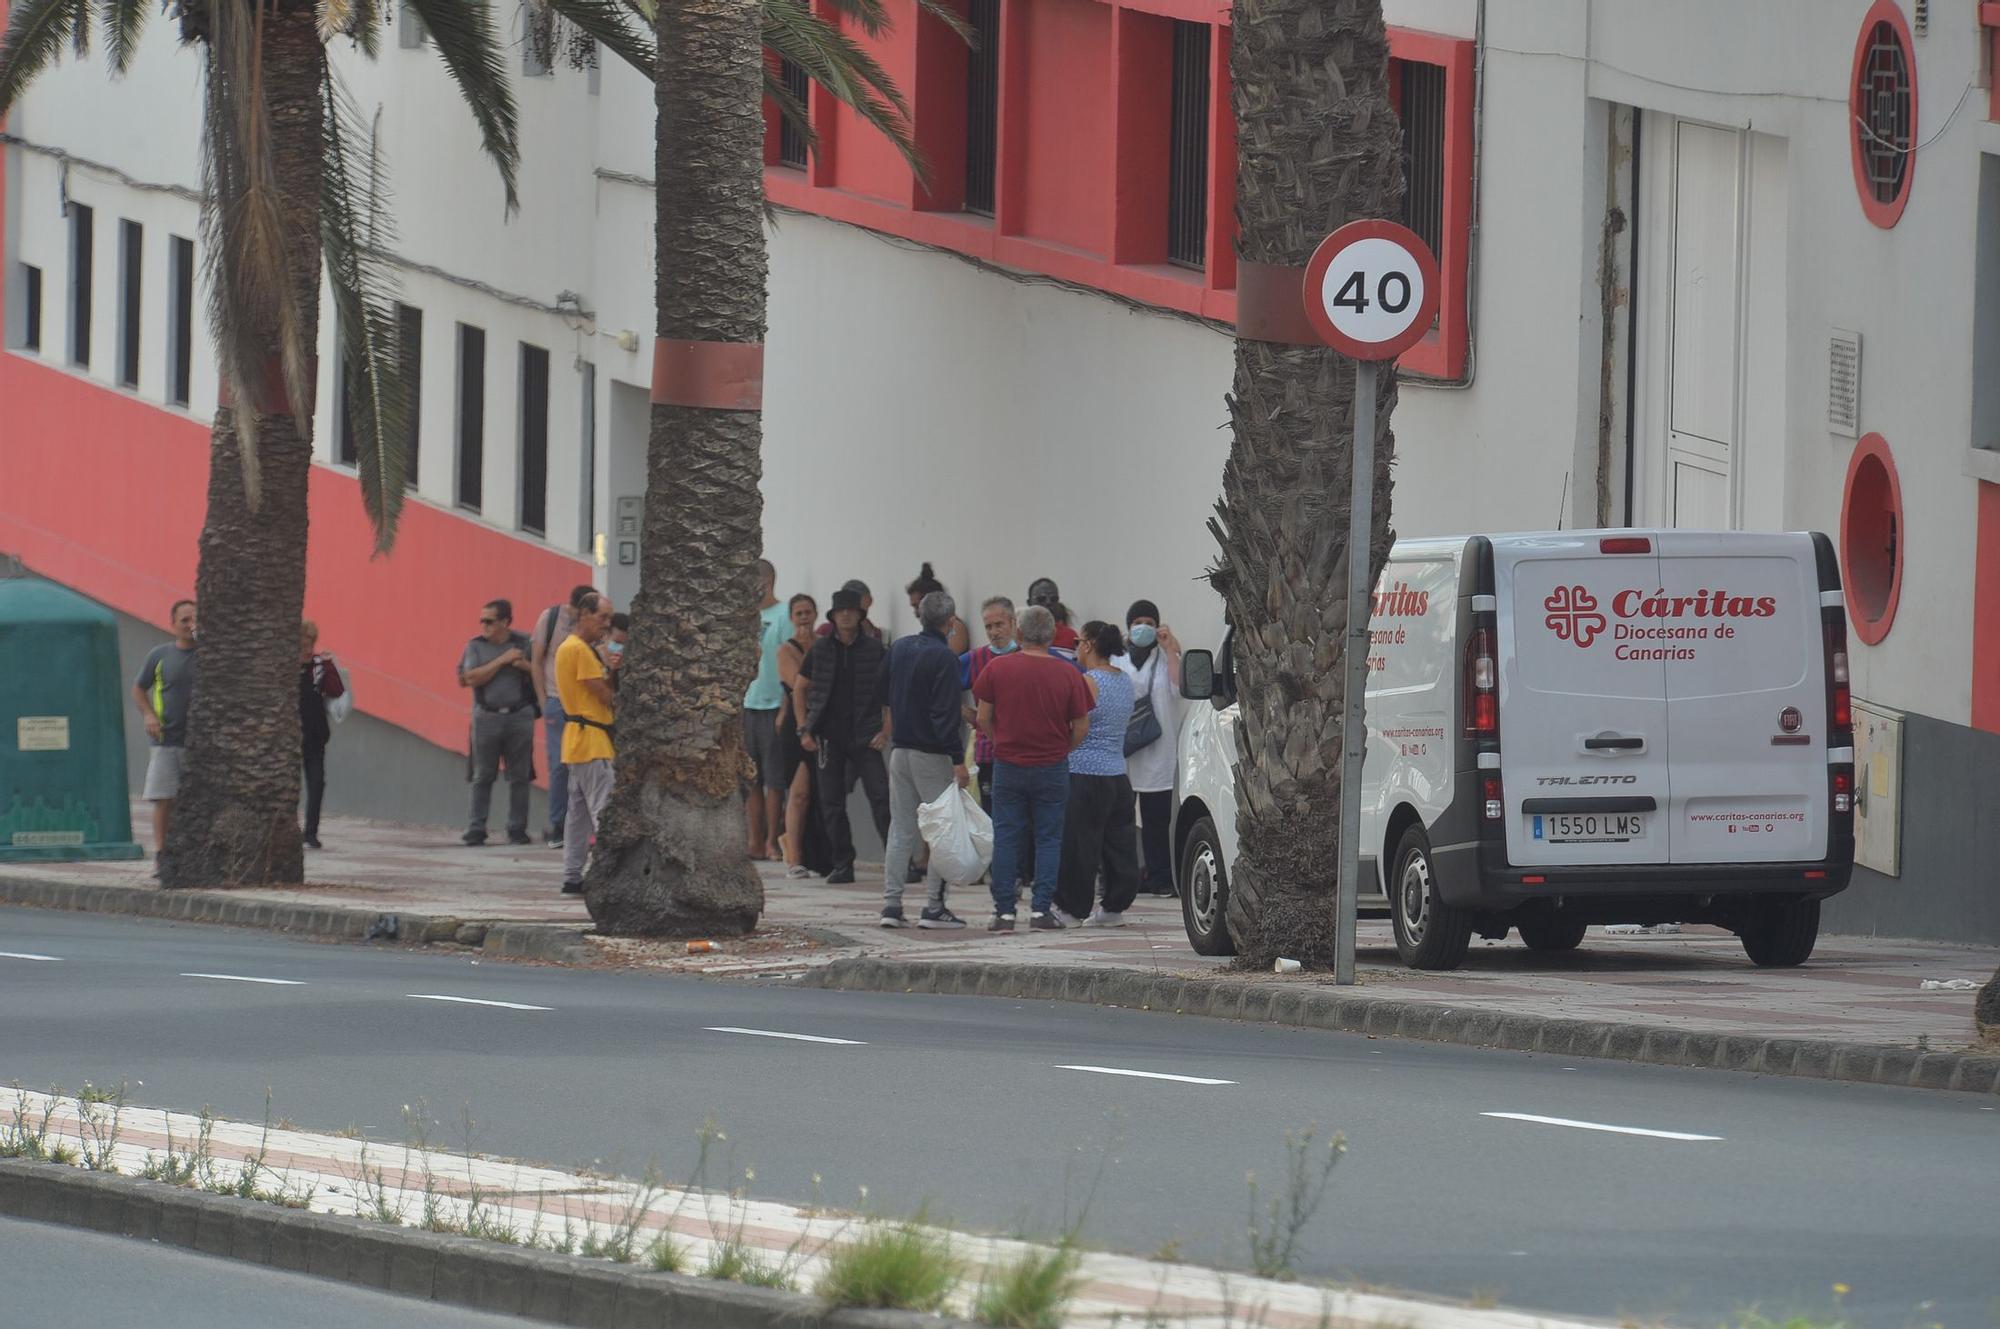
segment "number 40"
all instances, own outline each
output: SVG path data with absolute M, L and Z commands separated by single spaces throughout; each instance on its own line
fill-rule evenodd
M 1376 284 L 1375 299 L 1389 314 L 1399 314 L 1408 307 L 1413 295 L 1411 280 L 1401 271 L 1384 272 Z M 1332 301 L 1332 305 L 1351 309 L 1358 314 L 1365 313 L 1371 304 L 1366 293 L 1366 275 L 1358 270 L 1350 275 Z

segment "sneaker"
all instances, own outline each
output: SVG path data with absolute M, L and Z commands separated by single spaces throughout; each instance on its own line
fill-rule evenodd
M 1036 911 L 1031 915 L 1030 930 L 1063 930 L 1065 925 L 1053 912 Z
M 481 846 L 486 843 L 487 837 L 485 831 L 475 831 L 469 830 L 461 838 L 462 844 L 469 846 Z
M 785 874 L 786 878 L 796 880 L 812 878 L 815 874 L 802 864 L 789 866 Z
M 1082 925 L 1082 921 L 1059 907 L 1052 906 L 1050 912 L 1062 927 L 1077 927 Z
M 826 884 L 832 885 L 843 884 L 852 884 L 856 880 L 852 865 L 837 868 L 826 876 L 824 880 Z
M 583 893 L 583 887 L 581 882 L 569 882 L 567 881 L 562 884 L 561 893 L 568 895 L 578 895 Z
M 560 830 L 550 830 L 544 832 L 542 839 L 544 844 L 552 848 L 562 848 L 565 838 Z
M 1126 918 L 1122 911 L 1108 911 L 1099 906 L 1093 912 L 1086 921 L 1086 926 L 1097 927 L 1121 927 L 1126 925 Z
M 947 908 L 942 906 L 935 909 L 927 908 L 921 911 L 918 926 L 923 929 L 963 929 L 968 925 Z
M 518 846 L 533 845 L 533 838 L 525 832 L 510 832 L 508 836 L 508 844 Z
M 906 928 L 908 924 L 904 912 L 900 907 L 892 906 L 885 906 L 881 912 L 878 924 L 882 928 Z
M 322 844 L 316 836 L 308 835 L 301 838 L 303 847 L 315 850 L 323 849 Z
M 987 927 L 988 932 L 1003 932 L 1014 931 L 1016 926 L 1016 914 L 996 914 L 992 916 Z

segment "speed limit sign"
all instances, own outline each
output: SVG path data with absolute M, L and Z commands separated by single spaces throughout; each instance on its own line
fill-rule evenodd
M 1363 220 L 1345 225 L 1320 244 L 1307 264 L 1303 295 L 1307 319 L 1325 342 L 1349 357 L 1364 360 L 1394 359 L 1429 332 L 1439 304 L 1439 281 L 1435 259 L 1421 239 L 1408 228 L 1385 220 Z

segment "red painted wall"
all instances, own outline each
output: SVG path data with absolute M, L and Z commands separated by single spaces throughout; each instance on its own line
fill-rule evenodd
M 828 99 L 838 123 L 835 132 L 840 147 L 833 169 L 835 187 L 910 207 L 913 201 L 913 177 L 906 163 L 889 139 L 871 127 L 849 108 Z M 886 0 L 891 26 L 885 39 L 868 39 L 861 23 L 849 15 L 836 19 L 845 35 L 868 48 L 906 97 L 915 86 L 917 30 L 914 0 Z
M 1024 187 L 1023 234 L 1095 255 L 1105 253 L 1110 230 L 1110 193 L 1107 183 L 1112 166 L 1106 79 L 1111 66 L 1112 9 L 1091 0 L 1038 0 L 1026 8 L 1024 62 L 1032 77 L 1034 93 L 1024 108 Z
M 1973 606 L 1972 698 L 1971 719 L 1973 727 L 2000 734 L 2000 484 L 1980 482 L 1979 489 Z

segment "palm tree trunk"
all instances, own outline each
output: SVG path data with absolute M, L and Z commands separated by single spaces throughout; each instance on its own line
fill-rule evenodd
M 585 884 L 585 903 L 602 931 L 625 934 L 737 934 L 753 929 L 764 904 L 761 883 L 744 856 L 738 792 L 747 765 L 741 733 L 741 700 L 757 666 L 757 559 L 761 553 L 761 418 L 759 412 L 656 402 L 651 413 L 640 588 L 632 608 L 633 630 L 619 696 L 616 783 Z M 762 344 L 765 326 L 766 254 L 763 228 L 761 7 L 757 0 L 662 0 L 657 18 L 656 239 L 657 332 L 663 342 Z
M 210 476 L 196 583 L 201 646 L 190 714 L 185 771 L 160 869 L 167 887 L 302 882 L 303 862 L 298 818 L 301 748 L 296 679 L 299 624 L 303 615 L 311 435 L 300 431 L 290 413 L 260 414 L 256 428 L 262 499 L 253 510 L 247 499 L 234 407 L 223 405 L 215 416 Z M 290 276 L 306 328 L 317 327 L 322 144 L 321 63 L 324 59 L 310 2 L 283 0 L 262 19 L 262 84 L 268 104 L 277 185 L 288 234 Z M 278 329 L 262 330 L 276 357 Z
M 1215 528 L 1223 552 L 1215 576 L 1232 620 L 1240 705 L 1237 788 L 1239 853 L 1232 870 L 1226 924 L 1245 962 L 1264 965 L 1279 954 L 1322 965 L 1333 959 L 1337 876 L 1349 485 L 1355 364 L 1331 350 L 1238 338 L 1230 410 L 1234 434 Z M 1398 122 L 1388 97 L 1386 35 L 1380 0 L 1234 0 L 1231 70 L 1238 137 L 1239 253 L 1248 262 L 1302 268 L 1318 241 L 1350 220 L 1396 215 L 1403 191 Z M 1393 365 L 1379 366 L 1374 519 L 1368 556 L 1375 575 L 1387 557 L 1393 438 L 1388 425 L 1397 398 Z

